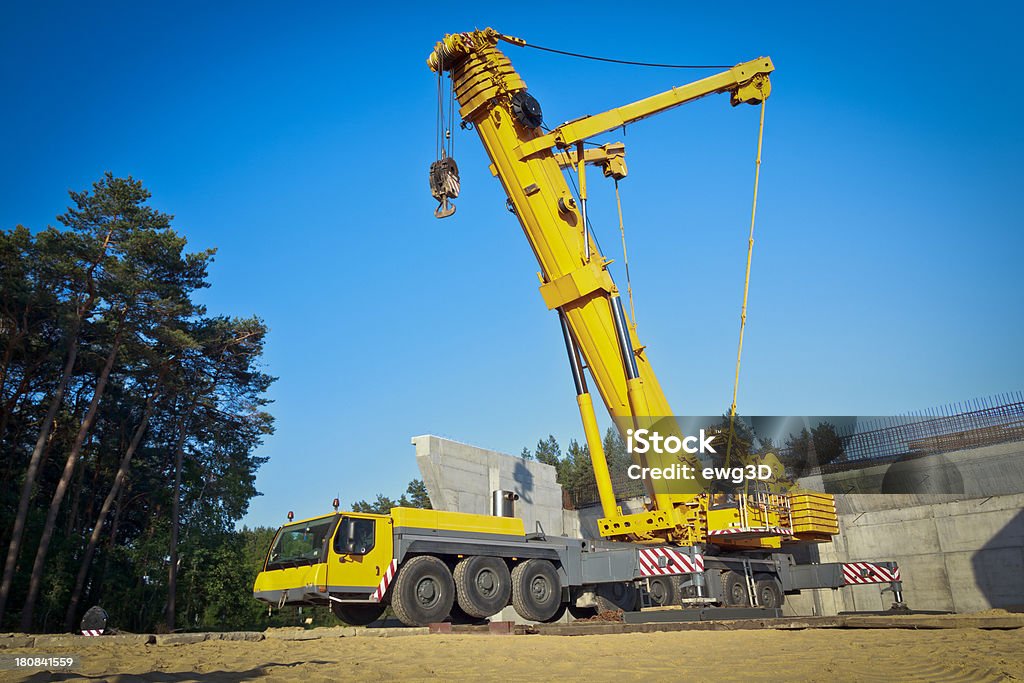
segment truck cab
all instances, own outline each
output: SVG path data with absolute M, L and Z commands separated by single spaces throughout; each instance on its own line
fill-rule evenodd
M 273 605 L 300 604 L 342 606 L 346 600 L 364 604 L 371 600 L 391 566 L 393 554 L 393 523 L 390 515 L 344 512 L 289 523 L 279 529 L 269 550 L 263 568 L 255 580 L 254 598 Z

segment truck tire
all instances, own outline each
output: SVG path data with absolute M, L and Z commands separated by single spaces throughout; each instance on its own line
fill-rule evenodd
M 653 604 L 660 607 L 664 606 L 677 605 L 680 603 L 681 597 L 678 587 L 678 581 L 675 577 L 665 576 L 648 578 L 648 593 Z
M 450 622 L 454 625 L 486 625 L 488 620 L 469 615 L 463 611 L 456 600 L 453 604 L 450 614 Z
M 723 601 L 726 606 L 739 607 L 746 607 L 750 606 L 750 598 L 745 577 L 734 571 L 728 570 L 721 573 Z
M 408 626 L 424 626 L 445 620 L 449 615 L 455 599 L 455 585 L 450 571 L 443 561 L 433 556 L 416 556 L 406 561 L 399 570 L 393 586 L 391 605 L 398 619 Z
M 386 605 L 378 603 L 367 604 L 363 605 L 359 604 L 344 604 L 331 601 L 331 607 L 332 613 L 340 620 L 351 626 L 364 626 L 378 620 L 383 614 L 386 608 Z
M 457 564 L 453 573 L 456 590 L 457 604 L 466 614 L 474 617 L 485 618 L 497 614 L 508 604 L 511 594 L 511 576 L 505 561 L 501 558 L 481 556 L 472 556 L 464 559 Z
M 755 575 L 755 589 L 759 607 L 769 608 L 779 608 L 783 606 L 784 602 L 784 595 L 780 582 L 774 577 L 767 574 Z
M 512 603 L 515 610 L 522 618 L 532 621 L 545 622 L 553 618 L 557 613 L 561 604 L 561 587 L 557 571 L 550 561 L 534 558 L 518 564 L 511 572 L 512 594 Z
M 596 592 L 597 613 L 620 610 L 624 612 L 632 612 L 639 611 L 639 604 L 640 598 L 639 591 L 633 583 L 607 583 L 598 585 Z

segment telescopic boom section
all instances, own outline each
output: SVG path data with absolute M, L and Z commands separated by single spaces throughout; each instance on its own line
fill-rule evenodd
M 522 41 L 488 30 L 446 35 L 426 60 L 431 70 L 449 74 L 463 121 L 474 127 L 491 161 L 491 172 L 500 180 L 540 266 L 541 294 L 548 308 L 560 312 L 575 378 L 583 378 L 574 355 L 580 353 L 602 399 L 624 438 L 627 428 L 654 428 L 664 435 L 682 435 L 633 325 L 623 310 L 618 291 L 607 268 L 610 261 L 604 257 L 584 224 L 585 208 L 578 205 L 563 176 L 558 157 L 564 161 L 568 150 L 579 158 L 581 143 L 587 138 L 714 93 L 729 93 L 733 104 L 761 102 L 771 90 L 768 75 L 773 69 L 770 59 L 761 57 L 718 74 L 600 114 L 571 121 L 545 134 L 540 126 L 539 105 L 526 92 L 526 84 L 496 45 L 499 40 L 522 45 Z M 665 480 L 644 480 L 655 510 L 668 514 L 647 527 L 662 539 L 674 536 L 663 530 L 681 527 L 683 519 L 674 519 L 673 510 L 706 488 L 703 481 L 675 482 L 670 493 Z M 623 516 L 617 511 L 585 382 L 576 381 L 578 400 L 592 455 L 605 517 Z M 663 467 L 679 463 L 676 455 L 650 456 L 640 466 Z M 644 531 L 633 524 L 620 535 L 644 538 Z

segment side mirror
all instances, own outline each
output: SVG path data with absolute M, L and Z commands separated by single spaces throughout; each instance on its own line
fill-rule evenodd
M 345 533 L 346 537 L 345 552 L 350 554 L 355 552 L 355 519 L 346 519 L 346 524 Z

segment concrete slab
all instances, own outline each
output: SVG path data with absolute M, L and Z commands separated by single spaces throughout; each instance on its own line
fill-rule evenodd
M 85 636 L 78 634 L 41 634 L 29 636 L 24 634 L 18 634 L 14 637 L 28 637 L 33 639 L 33 647 L 88 647 L 105 643 L 137 644 L 142 645 L 153 643 L 155 637 L 150 634 L 115 634 L 99 636 Z M 5 647 L 4 642 L 9 639 L 0 638 L 0 648 Z
M 193 644 L 205 641 L 210 634 L 206 633 L 178 633 L 176 634 L 160 634 L 156 635 L 155 643 L 160 646 L 175 645 L 182 645 Z
M 264 640 L 266 636 L 261 632 L 243 631 L 237 632 L 228 632 L 210 633 L 208 639 L 210 640 L 243 641 L 256 642 Z
M 34 646 L 35 640 L 32 636 L 17 634 L 6 634 L 0 638 L 0 649 L 19 648 L 30 648 Z
M 354 635 L 356 637 L 379 637 L 383 638 L 392 637 L 398 637 L 418 635 L 424 635 L 431 631 L 427 627 L 400 627 L 396 628 L 356 628 Z

